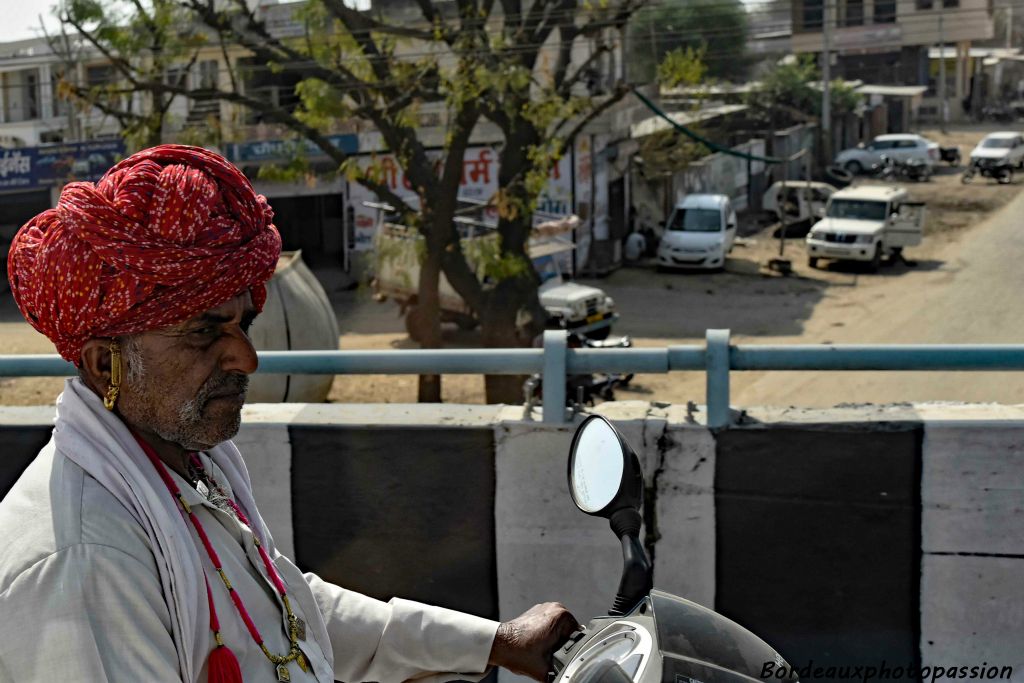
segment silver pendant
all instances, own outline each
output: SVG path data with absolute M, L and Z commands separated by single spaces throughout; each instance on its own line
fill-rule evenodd
M 202 480 L 198 480 L 196 484 L 196 488 L 199 494 L 205 499 L 209 499 L 210 494 L 210 490 L 207 486 Z
M 289 671 L 285 663 L 281 663 L 276 668 L 277 680 L 282 683 L 289 683 L 291 680 Z
M 296 617 L 296 623 L 297 639 L 304 641 L 306 638 L 306 625 L 303 619 L 299 617 Z

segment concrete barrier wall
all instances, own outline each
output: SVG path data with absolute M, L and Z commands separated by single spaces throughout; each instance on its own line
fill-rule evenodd
M 656 586 L 717 609 L 770 641 L 795 666 L 1011 666 L 1015 680 L 1024 680 L 1024 408 L 989 406 L 910 406 L 819 411 L 747 411 L 738 426 L 713 434 L 693 408 L 626 402 L 599 406 L 637 451 L 646 474 L 645 542 L 654 559 Z M 605 520 L 585 516 L 572 506 L 566 486 L 566 457 L 574 425 L 554 426 L 523 419 L 522 409 L 493 406 L 356 406 L 295 404 L 248 406 L 237 442 L 248 462 L 260 508 L 282 550 L 325 578 L 382 598 L 401 595 L 493 617 L 512 617 L 539 600 L 562 600 L 582 619 L 608 610 L 622 569 L 620 550 Z M 0 463 L 0 493 L 6 490 L 49 436 L 50 408 L 0 410 L 0 428 L 8 446 Z

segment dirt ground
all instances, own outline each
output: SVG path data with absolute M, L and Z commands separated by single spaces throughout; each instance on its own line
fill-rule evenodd
M 604 279 L 589 281 L 614 297 L 620 317 L 614 333 L 631 335 L 639 347 L 657 347 L 675 344 L 701 344 L 707 328 L 731 328 L 734 343 L 771 344 L 812 343 L 1019 343 L 1024 336 L 1024 317 L 1016 298 L 1023 286 L 1018 215 L 1024 210 L 1024 195 L 1005 210 L 1000 210 L 1024 188 L 1024 175 L 1012 186 L 1001 186 L 982 178 L 967 186 L 960 184 L 959 171 L 943 166 L 930 182 L 907 184 L 913 198 L 928 203 L 924 244 L 907 252 L 908 263 L 888 264 L 877 275 L 852 265 L 832 264 L 809 270 L 801 238 L 787 240 L 783 254 L 793 262 L 794 274 L 785 278 L 766 269 L 767 261 L 779 254 L 773 225 L 739 241 L 722 273 L 660 273 L 651 268 L 622 268 Z M 733 405 L 787 405 L 828 406 L 842 403 L 953 400 L 1024 402 L 1024 383 L 993 373 L 949 374 L 931 373 L 734 373 Z M 340 349 L 413 348 L 394 303 L 375 303 L 366 289 L 328 291 L 341 325 Z M 415 402 L 416 376 L 337 376 L 328 399 L 334 402 Z M 639 375 L 617 398 L 677 403 L 704 400 L 704 374 L 683 372 L 658 375 Z M 50 343 L 24 323 L 7 292 L 0 294 L 0 347 L 3 353 L 52 353 Z M 59 378 L 0 379 L 0 405 L 50 404 L 63 383 Z M 480 403 L 484 400 L 482 376 L 445 376 L 442 383 L 445 402 Z M 958 144 L 965 159 L 984 131 L 970 130 L 943 136 L 936 131 L 922 131 L 942 144 Z M 445 325 L 443 342 L 450 348 L 479 346 L 479 334 Z

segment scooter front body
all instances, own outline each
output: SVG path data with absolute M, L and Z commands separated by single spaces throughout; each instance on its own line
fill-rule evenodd
M 719 614 L 696 603 L 653 589 L 649 596 L 627 615 L 595 618 L 588 624 L 586 630 L 555 653 L 554 683 L 602 683 L 631 681 L 638 683 L 738 683 L 764 682 L 766 670 L 773 681 L 781 680 L 792 683 L 797 680 L 783 658 L 770 646 L 748 630 Z M 613 677 L 608 676 L 610 662 L 618 668 Z M 790 674 L 780 680 L 776 675 L 780 670 Z

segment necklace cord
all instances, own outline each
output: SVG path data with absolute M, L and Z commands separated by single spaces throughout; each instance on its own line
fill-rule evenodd
M 274 665 L 283 665 L 303 657 L 298 645 L 298 620 L 292 611 L 285 587 L 266 551 L 256 536 L 255 530 L 238 505 L 228 497 L 228 503 L 241 522 L 253 531 L 254 542 L 267 572 L 285 607 L 289 626 L 288 633 L 290 648 L 287 655 L 277 655 L 269 651 L 243 603 L 223 570 L 220 559 L 208 537 L 202 524 L 182 495 L 179 488 L 151 446 L 132 431 L 132 434 L 157 471 L 162 481 L 185 513 L 199 537 L 210 560 L 226 588 L 235 607 L 251 636 L 264 654 Z M 220 626 L 205 569 L 204 576 L 210 612 L 210 627 L 218 647 L 224 646 L 220 632 Z M 205 470 L 194 452 L 191 456 L 192 463 L 205 476 Z M 299 665 L 305 670 L 304 661 L 300 660 Z

